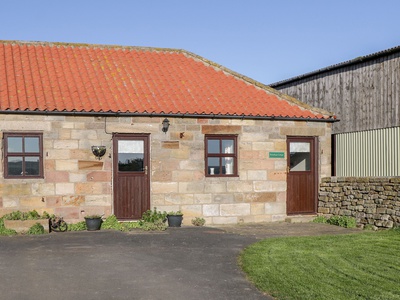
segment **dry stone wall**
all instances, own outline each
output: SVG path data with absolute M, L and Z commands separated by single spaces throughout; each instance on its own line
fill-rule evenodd
M 400 225 L 400 177 L 328 177 L 322 179 L 320 186 L 319 195 L 318 212 L 328 216 L 334 215 L 351 216 L 357 218 L 357 223 L 361 226 L 368 224 L 380 228 L 389 228 Z

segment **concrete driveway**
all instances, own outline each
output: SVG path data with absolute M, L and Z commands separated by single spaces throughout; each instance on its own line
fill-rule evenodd
M 273 299 L 261 293 L 248 282 L 237 264 L 237 257 L 242 249 L 262 238 L 285 235 L 298 231 L 306 232 L 300 228 L 305 226 L 309 234 L 331 234 L 352 232 L 341 228 L 320 224 L 314 224 L 308 228 L 303 224 L 292 224 L 283 223 L 246 226 L 226 226 L 221 229 L 202 227 L 170 228 L 164 232 L 149 233 L 145 232 L 133 232 L 125 233 L 114 231 L 52 233 L 40 236 L 0 237 L 0 299 L 147 299 L 151 300 L 164 299 Z

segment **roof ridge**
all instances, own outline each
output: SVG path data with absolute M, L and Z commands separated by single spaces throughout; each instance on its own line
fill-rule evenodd
M 91 48 L 116 49 L 120 49 L 143 50 L 160 51 L 179 52 L 185 52 L 186 50 L 175 48 L 152 47 L 148 46 L 130 46 L 126 45 L 104 44 L 78 43 L 60 42 L 36 41 L 11 40 L 0 40 L 0 44 L 11 44 L 30 45 L 53 46 L 78 47 L 76 48 L 83 47 Z

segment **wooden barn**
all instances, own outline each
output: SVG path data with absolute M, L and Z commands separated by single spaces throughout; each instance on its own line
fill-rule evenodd
M 400 160 L 399 156 L 400 144 L 400 46 L 383 51 L 361 57 L 283 81 L 271 84 L 270 86 L 282 92 L 292 96 L 310 105 L 322 108 L 335 112 L 340 122 L 333 124 L 332 130 L 333 136 L 333 165 L 332 175 L 343 176 L 400 176 Z

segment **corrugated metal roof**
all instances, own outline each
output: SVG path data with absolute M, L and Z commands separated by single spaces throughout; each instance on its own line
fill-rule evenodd
M 396 53 L 400 53 L 400 46 L 398 46 L 364 56 L 358 57 L 354 59 L 340 63 L 336 64 L 314 71 L 301 75 L 284 80 L 274 83 L 268 85 L 274 88 L 304 79 L 317 75 L 334 70 L 357 64 L 364 62 L 369 61 Z

